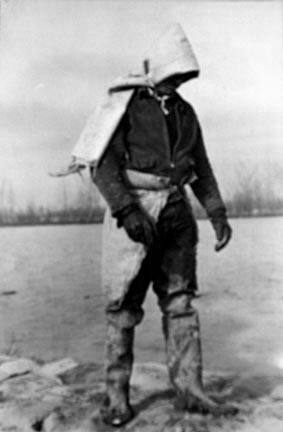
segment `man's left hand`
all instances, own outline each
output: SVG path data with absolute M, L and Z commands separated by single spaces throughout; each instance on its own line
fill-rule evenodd
M 228 222 L 226 221 L 218 221 L 213 224 L 217 240 L 217 242 L 215 246 L 215 251 L 218 252 L 224 248 L 228 243 L 230 240 L 232 236 L 232 229 Z

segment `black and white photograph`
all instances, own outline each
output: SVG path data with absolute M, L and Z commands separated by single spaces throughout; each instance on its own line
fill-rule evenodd
M 283 36 L 283 4 L 281 0 L 0 0 L 0 432 L 253 432 L 283 432 Z

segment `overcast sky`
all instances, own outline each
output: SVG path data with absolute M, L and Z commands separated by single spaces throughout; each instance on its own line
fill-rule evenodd
M 49 178 L 46 173 L 65 164 L 88 115 L 98 102 L 110 81 L 118 75 L 140 70 L 144 53 L 170 22 L 177 21 L 181 23 L 191 42 L 201 67 L 201 76 L 181 87 L 181 94 L 193 104 L 200 118 L 209 154 L 223 190 L 233 183 L 240 164 L 264 166 L 283 165 L 282 127 L 283 61 L 283 10 L 281 1 L 240 2 L 222 1 L 215 2 L 179 0 L 172 1 L 112 0 L 2 0 L 1 19 L 0 119 L 0 198 L 3 202 L 3 188 L 7 200 L 9 188 L 13 190 L 16 203 L 23 205 L 31 201 L 39 205 L 54 205 L 61 201 L 63 182 L 68 192 L 80 190 L 83 186 L 77 177 L 62 181 Z

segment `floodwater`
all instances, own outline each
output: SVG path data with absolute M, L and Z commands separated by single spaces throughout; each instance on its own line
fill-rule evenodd
M 101 225 L 74 225 L 70 226 L 14 227 L 0 229 L 1 250 L 0 255 L 0 353 L 14 354 L 46 360 L 69 356 L 81 361 L 101 362 L 103 357 L 105 333 L 104 314 L 104 299 L 100 282 Z M 194 302 L 200 312 L 205 366 L 211 370 L 243 371 L 262 369 L 283 371 L 283 217 L 272 218 L 236 219 L 231 221 L 234 231 L 233 240 L 227 249 L 219 253 L 213 252 L 214 238 L 212 229 L 207 221 L 199 221 L 200 239 L 198 258 L 200 297 Z M 164 362 L 164 349 L 161 328 L 161 318 L 154 295 L 149 291 L 145 305 L 145 317 L 136 334 L 136 360 L 141 361 Z

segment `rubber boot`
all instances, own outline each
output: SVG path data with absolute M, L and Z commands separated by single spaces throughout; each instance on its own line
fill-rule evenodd
M 219 404 L 205 394 L 202 379 L 202 358 L 199 320 L 197 311 L 192 307 L 190 310 L 182 314 L 176 315 L 170 314 L 163 317 L 163 327 L 166 341 L 167 359 L 170 379 L 176 391 L 181 406 L 186 410 L 199 412 L 205 414 L 210 413 L 217 416 L 222 415 L 231 415 L 236 414 L 237 410 L 235 407 L 224 404 Z
M 132 371 L 133 357 L 133 350 L 134 328 L 120 328 L 108 322 L 107 334 L 106 353 L 106 397 L 103 405 L 101 409 L 101 418 L 104 423 L 115 427 L 119 427 L 130 421 L 133 418 L 134 414 L 129 402 L 129 397 L 130 379 Z

